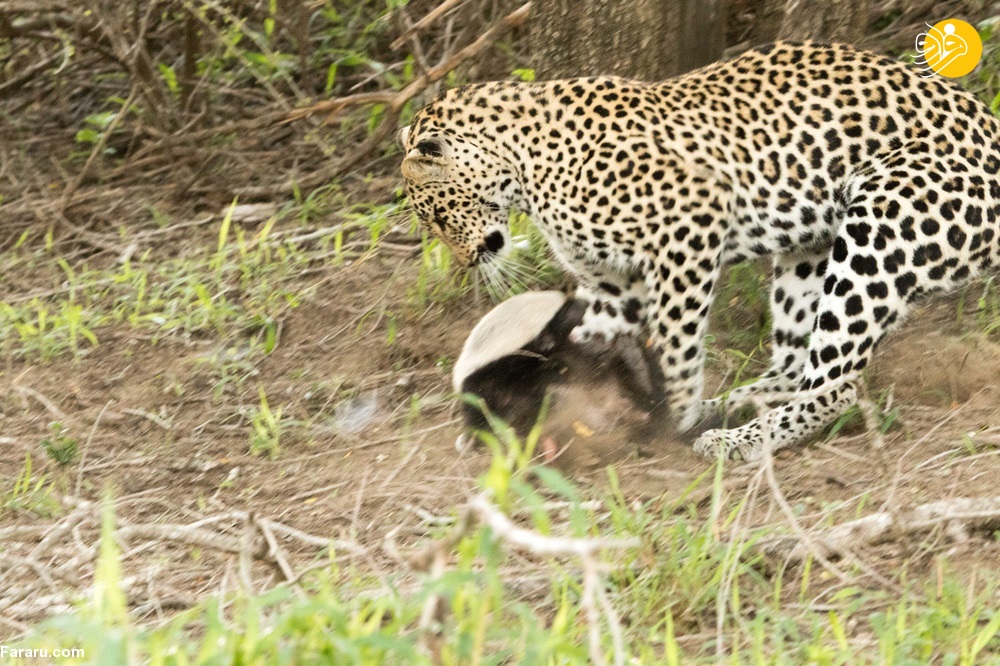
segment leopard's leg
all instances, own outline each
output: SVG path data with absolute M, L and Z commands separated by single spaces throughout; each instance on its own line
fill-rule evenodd
M 760 378 L 753 383 L 733 389 L 724 401 L 726 408 L 731 409 L 742 406 L 757 398 L 770 402 L 782 402 L 781 396 L 797 389 L 807 358 L 808 342 L 815 318 L 827 265 L 828 248 L 818 252 L 775 255 L 773 262 L 773 278 L 770 303 L 772 318 L 771 344 L 772 348 L 770 367 Z
M 979 201 L 948 200 L 943 207 L 930 205 L 940 197 L 932 188 L 935 181 L 920 174 L 928 169 L 924 151 L 897 163 L 891 172 L 868 174 L 865 180 L 847 191 L 845 218 L 832 244 L 799 389 L 802 395 L 737 429 L 707 431 L 696 441 L 695 450 L 710 456 L 728 456 L 737 451 L 746 461 L 761 457 L 767 444 L 773 450 L 797 444 L 819 432 L 857 401 L 862 370 L 867 366 L 875 347 L 888 331 L 904 319 L 916 298 L 928 293 L 954 289 L 993 265 L 996 249 L 960 227 L 965 220 L 984 220 L 984 205 Z
M 830 263 L 814 326 L 810 334 L 807 359 L 799 382 L 797 397 L 738 428 L 704 432 L 695 443 L 695 451 L 710 457 L 729 457 L 736 453 L 744 460 L 757 460 L 768 446 L 773 451 L 794 445 L 812 436 L 839 416 L 857 401 L 860 372 L 868 363 L 876 343 L 881 339 L 890 325 L 905 315 L 907 303 L 890 289 L 887 298 L 877 301 L 868 295 L 851 267 L 849 260 Z
M 660 360 L 669 409 L 678 430 L 682 432 L 688 431 L 714 409 L 714 403 L 702 399 L 704 384 L 703 372 L 705 359 L 704 340 L 708 324 L 708 315 L 720 269 L 719 257 L 710 258 L 708 252 L 701 260 L 696 256 L 693 263 L 699 267 L 699 271 L 692 270 L 687 263 L 680 267 L 675 263 L 676 254 L 671 253 L 656 262 L 647 273 L 646 285 L 648 294 L 649 322 L 652 348 Z
M 741 427 L 729 429 L 712 429 L 700 434 L 693 447 L 697 453 L 710 458 L 732 458 L 737 455 L 744 461 L 755 461 L 760 459 L 767 447 L 772 451 L 796 445 L 814 435 L 841 415 L 858 401 L 857 376 L 840 380 L 832 387 L 819 391 L 802 392 L 801 398 L 771 410 Z
M 571 341 L 578 344 L 596 342 L 612 343 L 619 336 L 640 336 L 646 315 L 645 308 L 647 297 L 644 283 L 635 268 L 618 271 L 611 270 L 605 262 L 597 262 L 586 252 L 561 242 L 558 238 L 550 238 L 550 247 L 561 265 L 576 279 L 577 287 L 575 297 L 586 304 L 583 320 L 570 334 Z
M 645 319 L 646 288 L 640 278 L 603 273 L 596 275 L 581 276 L 575 296 L 588 304 L 581 324 L 572 331 L 569 338 L 575 343 L 587 343 L 595 341 L 613 342 L 616 337 L 640 336 Z

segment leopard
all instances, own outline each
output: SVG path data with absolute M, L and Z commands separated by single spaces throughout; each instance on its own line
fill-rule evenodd
M 755 461 L 767 452 L 808 442 L 863 398 L 865 371 L 878 344 L 927 296 L 951 291 L 993 270 L 1000 259 L 1000 145 L 1000 126 L 987 105 L 955 82 L 934 74 L 927 78 L 910 63 L 841 43 L 777 42 L 661 82 L 598 77 L 529 82 L 496 80 L 452 88 L 420 109 L 401 132 L 403 189 L 422 226 L 448 246 L 460 266 L 484 268 L 511 255 L 511 213 L 527 214 L 577 286 L 576 297 L 587 303 L 586 315 L 571 335 L 579 343 L 645 334 L 661 366 L 672 427 L 690 435 L 695 451 L 705 456 Z M 769 366 L 756 382 L 732 390 L 726 400 L 703 397 L 709 312 L 724 266 L 768 256 L 773 266 L 769 302 L 772 317 Z M 747 404 L 757 405 L 757 416 L 735 427 L 700 426 L 713 414 Z

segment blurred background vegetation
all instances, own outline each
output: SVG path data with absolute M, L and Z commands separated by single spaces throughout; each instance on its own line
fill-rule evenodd
M 989 1 L 847 0 L 790 3 L 785 0 L 609 0 L 575 3 L 541 0 L 527 4 L 500 0 L 427 1 L 377 0 L 272 0 L 221 2 L 195 0 L 47 2 L 43 0 L 5 0 L 0 3 L 0 195 L 5 210 L 3 248 L 28 227 L 53 226 L 54 235 L 73 234 L 94 244 L 123 217 L 134 225 L 136 215 L 121 211 L 135 206 L 139 190 L 144 207 L 215 209 L 239 195 L 246 202 L 301 196 L 348 174 L 354 179 L 393 171 L 391 130 L 444 86 L 484 79 L 535 76 L 542 78 L 610 73 L 652 80 L 673 75 L 776 38 L 845 40 L 897 54 L 908 49 L 925 22 L 956 15 L 977 24 L 997 13 Z M 330 104 L 302 117 L 318 100 L 345 100 L 343 109 Z M 464 49 L 486 34 L 487 43 L 463 56 Z M 994 68 L 983 67 L 983 77 L 994 76 Z

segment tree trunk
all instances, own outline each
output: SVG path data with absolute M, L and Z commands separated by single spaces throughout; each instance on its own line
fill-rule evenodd
M 530 37 L 536 75 L 539 79 L 548 79 L 603 75 L 612 75 L 645 80 L 662 80 L 685 70 L 712 62 L 721 55 L 724 33 L 722 0 L 534 0 L 532 7 L 531 32 Z
M 799 40 L 812 39 L 825 41 L 855 43 L 865 35 L 869 22 L 871 10 L 871 0 L 787 0 L 780 32 L 781 39 Z
M 679 49 L 678 55 L 679 67 L 677 73 L 682 73 L 711 63 L 721 58 L 726 44 L 726 25 L 725 2 L 721 0 L 685 0 L 681 3 L 681 25 L 679 38 L 677 42 Z
M 784 18 L 787 0 L 760 0 L 750 32 L 748 46 L 754 46 L 775 41 L 780 35 Z

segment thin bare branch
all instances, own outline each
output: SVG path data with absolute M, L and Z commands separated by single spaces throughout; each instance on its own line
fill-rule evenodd
M 398 50 L 404 46 L 409 39 L 417 33 L 430 26 L 442 16 L 452 9 L 464 3 L 467 0 L 445 0 L 426 15 L 412 25 L 390 44 L 391 50 Z

